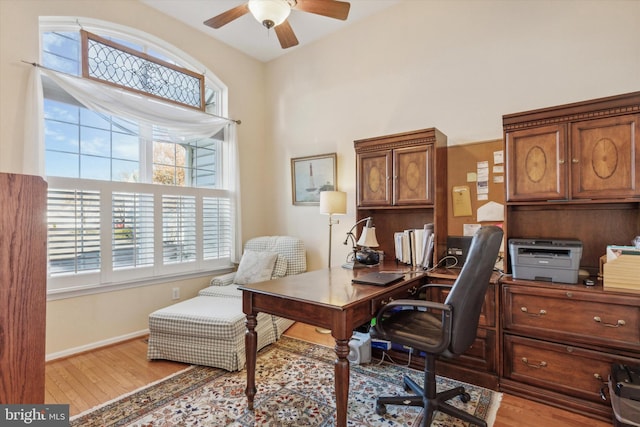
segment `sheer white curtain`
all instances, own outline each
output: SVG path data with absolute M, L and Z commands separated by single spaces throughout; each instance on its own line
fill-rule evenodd
M 25 122 L 23 156 L 23 174 L 40 176 L 46 179 L 45 158 L 44 129 L 43 94 L 42 81 L 38 67 L 32 67 L 28 84 L 25 102 Z
M 109 115 L 119 116 L 162 127 L 175 142 L 187 139 L 208 138 L 228 126 L 229 166 L 233 168 L 233 176 L 229 176 L 231 189 L 234 195 L 235 222 L 232 255 L 232 261 L 239 261 L 241 253 L 241 223 L 239 165 L 236 130 L 237 125 L 235 121 L 193 109 L 180 106 L 90 80 L 58 72 L 35 65 L 31 73 L 26 102 L 25 127 L 25 142 L 23 164 L 24 173 L 45 177 L 46 172 L 45 165 L 44 122 L 42 79 L 48 78 L 86 107 L 94 111 Z
M 162 127 L 175 139 L 187 138 L 192 139 L 204 138 L 212 136 L 233 121 L 186 107 L 181 107 L 177 105 L 91 80 L 70 75 L 43 68 L 37 67 L 45 78 L 49 78 L 57 85 L 89 109 L 105 114 L 123 117 L 145 123 Z

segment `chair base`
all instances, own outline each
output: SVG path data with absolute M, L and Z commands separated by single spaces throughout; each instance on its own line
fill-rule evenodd
M 424 408 L 424 413 L 422 427 L 427 427 L 431 424 L 435 411 L 439 411 L 447 414 L 467 422 L 483 427 L 488 427 L 485 421 L 453 406 L 447 403 L 447 401 L 457 396 L 465 403 L 470 400 L 470 395 L 465 391 L 464 387 L 458 387 L 438 393 L 435 390 L 435 363 L 433 357 L 427 357 L 425 362 L 426 366 L 425 371 L 425 387 L 420 387 L 417 383 L 407 376 L 404 376 L 405 391 L 412 391 L 416 395 L 406 396 L 393 396 L 379 397 L 376 402 L 376 413 L 383 416 L 386 412 L 386 405 L 420 406 Z

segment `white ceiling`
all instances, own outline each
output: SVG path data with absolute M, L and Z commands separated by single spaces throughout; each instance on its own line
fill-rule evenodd
M 214 29 L 204 25 L 204 21 L 223 12 L 246 2 L 248 0 L 140 0 L 145 4 L 177 19 L 261 61 L 266 62 L 322 38 L 347 26 L 367 16 L 372 15 L 402 0 L 354 0 L 348 1 L 351 5 L 348 19 L 343 21 L 309 13 L 293 10 L 288 20 L 299 41 L 299 45 L 286 49 L 282 49 L 273 30 L 268 30 L 264 27 L 249 14 L 241 17 L 218 29 Z

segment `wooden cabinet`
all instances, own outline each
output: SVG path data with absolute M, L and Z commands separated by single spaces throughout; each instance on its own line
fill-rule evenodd
M 571 137 L 571 176 L 572 188 L 571 197 L 575 199 L 607 198 L 623 198 L 640 196 L 640 180 L 638 174 L 640 170 L 640 155 L 637 151 L 640 147 L 640 114 L 629 114 L 621 116 L 581 121 L 571 123 L 570 133 Z
M 577 239 L 584 243 L 580 267 L 595 276 L 599 271 L 599 258 L 605 254 L 607 245 L 629 245 L 633 238 L 640 233 L 640 178 L 638 174 L 640 164 L 640 91 L 626 94 L 512 114 L 503 116 L 506 163 L 506 197 L 505 236 L 507 241 L 512 238 Z M 511 271 L 511 261 L 507 250 L 505 259 L 506 273 Z
M 413 228 L 423 228 L 425 223 L 433 223 L 436 236 L 436 256 L 445 249 L 447 232 L 447 186 L 446 182 L 447 146 L 447 137 L 435 128 L 419 130 L 353 141 L 356 154 L 356 181 L 357 219 L 373 217 L 378 242 L 388 259 L 395 256 L 393 237 L 395 232 Z
M 509 201 L 528 200 L 551 200 L 562 199 L 566 197 L 566 177 L 564 173 L 564 154 L 566 150 L 566 142 L 564 129 L 560 126 L 546 126 L 538 128 L 519 130 L 505 133 L 507 161 L 507 196 Z
M 358 154 L 357 159 L 356 168 L 358 176 L 357 201 L 357 206 L 389 206 L 393 205 L 391 178 L 392 178 L 393 150 L 383 150 L 379 151 Z
M 640 178 L 638 174 L 640 158 L 637 151 L 640 146 L 640 92 L 502 116 L 506 149 L 507 191 L 507 202 L 608 199 L 621 199 L 640 196 Z
M 507 279 L 501 284 L 502 342 L 502 372 L 501 387 L 503 391 L 607 420 L 611 419 L 610 403 L 602 398 L 612 363 L 640 364 L 640 295 L 603 291 L 601 285 L 591 288 L 580 285 L 563 285 Z
M 506 238 L 579 239 L 583 246 L 580 268 L 596 279 L 600 268 L 599 261 L 609 245 L 629 245 L 634 237 L 640 234 L 640 179 L 638 175 L 640 163 L 640 92 L 626 94 L 512 114 L 503 116 L 506 166 L 506 201 L 504 230 Z M 640 364 L 640 294 L 604 291 L 600 281 L 593 287 L 521 280 L 514 280 L 506 274 L 500 288 L 500 390 L 609 421 L 611 417 L 611 402 L 602 399 L 612 362 Z M 510 273 L 513 267 L 506 250 L 505 272 Z
M 0 380 L 0 404 L 44 404 L 45 358 L 46 266 L 46 183 L 42 178 L 33 176 L 0 173 Z
M 415 205 L 429 205 L 433 203 L 432 191 L 432 184 L 430 174 L 432 167 L 430 163 L 433 146 L 427 144 L 419 146 L 372 152 L 364 152 L 357 155 L 357 169 L 359 178 L 358 191 L 358 206 L 392 206 Z

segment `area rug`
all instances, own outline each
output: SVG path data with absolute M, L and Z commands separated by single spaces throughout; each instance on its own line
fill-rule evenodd
M 209 367 L 193 366 L 174 375 L 71 418 L 71 426 L 93 427 L 104 426 L 221 426 L 238 427 L 261 426 L 335 426 L 334 369 L 335 353 L 332 349 L 283 336 L 280 340 L 259 352 L 256 367 L 256 380 L 257 392 L 254 402 L 254 411 L 248 411 L 245 393 L 247 371 L 231 372 Z M 348 425 L 358 427 L 420 426 L 422 416 L 421 408 L 387 405 L 387 414 L 381 417 L 375 413 L 375 398 L 381 395 L 405 394 L 401 379 L 406 372 L 421 384 L 422 372 L 386 362 L 351 366 L 348 411 Z M 486 420 L 489 426 L 493 424 L 502 394 L 489 390 L 438 376 L 438 391 L 463 384 L 471 396 L 471 402 L 463 403 L 456 397 L 449 402 Z M 468 424 L 437 411 L 432 426 L 443 427 L 462 427 Z

